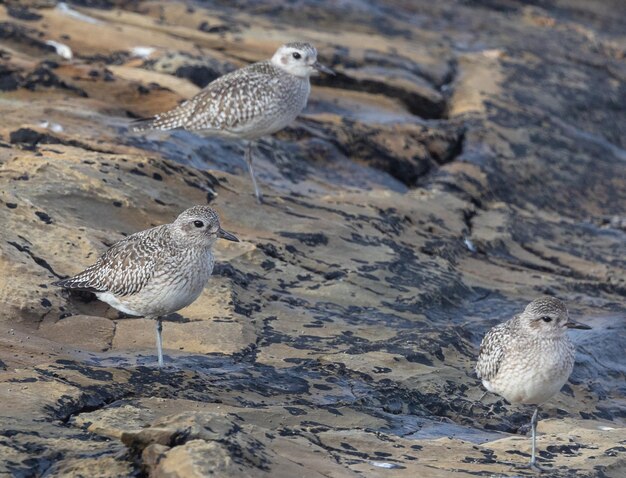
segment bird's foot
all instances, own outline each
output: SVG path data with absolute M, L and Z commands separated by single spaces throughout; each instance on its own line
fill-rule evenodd
M 517 469 L 522 469 L 529 470 L 536 473 L 542 473 L 547 471 L 547 470 L 539 466 L 535 460 L 534 462 L 532 462 L 521 464 L 516 464 L 513 466 Z

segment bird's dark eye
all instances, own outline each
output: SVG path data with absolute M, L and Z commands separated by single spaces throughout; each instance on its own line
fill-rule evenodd
M 293 58 L 297 60 L 301 58 L 301 54 L 297 52 L 293 52 L 292 57 L 293 55 Z
M 195 221 L 194 222 L 194 226 L 198 228 L 200 228 L 204 227 L 204 223 L 202 221 L 198 220 L 197 220 Z
M 547 323 L 551 322 L 552 320 L 552 318 L 548 316 L 542 316 L 541 319 L 542 320 Z

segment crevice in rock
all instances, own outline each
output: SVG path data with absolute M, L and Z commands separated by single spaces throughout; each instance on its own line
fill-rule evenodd
M 472 222 L 473 218 L 478 214 L 475 210 L 467 210 L 467 209 L 463 211 L 463 221 L 466 227 L 465 231 L 468 235 L 472 235 L 473 226 Z
M 12 241 L 7 241 L 8 244 L 12 246 L 16 249 L 21 252 L 25 252 L 36 264 L 43 268 L 47 270 L 56 277 L 60 279 L 63 277 L 56 273 L 48 263 L 48 262 L 32 253 L 30 250 L 29 246 L 24 246 Z
M 446 94 L 446 98 L 450 98 L 452 91 L 452 87 L 457 79 L 458 75 L 458 62 L 456 58 L 453 58 L 448 61 L 448 69 L 445 75 L 441 84 L 437 85 L 442 93 Z M 448 117 L 448 108 L 449 104 L 446 104 L 446 109 L 445 116 Z
M 18 145 L 27 150 L 36 151 L 40 144 L 59 144 L 79 148 L 88 151 L 109 154 L 115 154 L 114 151 L 99 149 L 80 141 L 63 138 L 51 134 L 47 131 L 40 131 L 30 128 L 21 128 L 10 133 L 10 144 Z
M 291 127 L 278 134 L 279 138 L 300 142 L 303 148 L 307 148 L 313 138 L 323 143 L 330 143 L 329 148 L 334 148 L 342 155 L 351 161 L 385 173 L 409 188 L 420 187 L 427 183 L 428 178 L 446 164 L 453 162 L 463 154 L 465 138 L 465 126 L 445 122 L 422 125 L 403 123 L 396 125 L 362 123 L 351 119 L 343 119 L 340 129 L 310 118 L 301 118 L 297 126 Z
M 591 277 L 577 272 L 560 263 L 555 257 L 549 257 L 525 243 L 517 242 L 517 243 L 522 249 L 545 262 L 555 265 L 556 269 L 545 267 L 546 271 L 554 274 L 577 279 L 590 279 Z M 526 262 L 522 264 L 531 268 L 542 268 L 542 266 L 533 265 Z
M 120 396 L 113 396 L 106 398 L 101 398 L 99 399 L 91 396 L 84 392 L 79 399 L 78 408 L 66 412 L 58 419 L 64 424 L 68 424 L 72 418 L 73 418 L 84 413 L 90 413 L 104 408 L 111 404 L 128 396 L 130 394 L 123 394 Z
M 316 85 L 382 95 L 399 100 L 404 104 L 411 114 L 418 116 L 425 119 L 444 119 L 447 106 L 445 99 L 435 89 L 431 90 L 434 94 L 429 97 L 425 95 L 420 95 L 402 88 L 394 86 L 384 82 L 370 79 L 356 79 L 342 73 L 338 72 L 335 76 L 328 78 L 323 77 L 317 78 L 312 82 Z

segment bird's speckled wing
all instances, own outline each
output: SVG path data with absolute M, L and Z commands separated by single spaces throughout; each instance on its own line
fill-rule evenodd
M 506 352 L 506 337 L 510 336 L 509 327 L 509 322 L 498 325 L 494 327 L 486 334 L 481 343 L 478 359 L 476 366 L 476 371 L 478 378 L 489 381 L 493 379 L 497 374 L 503 359 Z
M 133 234 L 111 246 L 98 260 L 95 264 L 73 277 L 55 282 L 54 285 L 72 289 L 87 290 L 93 292 L 109 292 L 119 296 L 126 296 L 134 294 L 141 290 L 153 276 L 159 257 L 163 252 L 163 225 Z
M 280 107 L 280 79 L 286 76 L 268 61 L 256 63 L 227 74 L 213 81 L 195 96 L 169 111 L 156 115 L 152 118 L 141 121 L 133 128 L 137 132 L 151 129 L 164 130 L 183 128 L 190 130 L 210 130 L 233 131 L 261 117 L 271 115 L 274 108 Z

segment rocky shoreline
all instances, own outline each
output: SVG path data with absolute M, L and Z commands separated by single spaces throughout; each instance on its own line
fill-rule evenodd
M 472 371 L 481 337 L 491 326 L 511 316 L 537 295 L 554 294 L 566 301 L 572 315 L 594 329 L 571 335 L 579 350 L 573 374 L 561 393 L 541 409 L 539 459 L 550 477 L 620 477 L 626 473 L 625 389 L 626 205 L 625 37 L 619 28 L 619 2 L 554 1 L 541 7 L 511 0 L 468 2 L 236 2 L 113 1 L 57 3 L 37 0 L 0 5 L 0 265 L 0 474 L 19 477 L 369 476 L 404 477 L 527 476 L 532 472 L 511 465 L 527 461 L 531 445 L 524 434 L 529 412 L 492 396 L 476 403 L 483 390 Z M 215 275 L 198 301 L 163 322 L 167 370 L 155 369 L 153 325 L 148 319 L 126 319 L 88 294 L 70 295 L 48 284 L 81 270 L 113 242 L 133 232 L 169 221 L 190 205 L 209 203 L 219 211 L 224 227 L 243 241 L 218 245 Z M 295 39 L 311 40 L 338 76 L 316 79 L 308 108 L 293 126 L 264 141 L 258 148 L 258 174 L 269 204 L 256 206 L 238 142 L 206 139 L 183 131 L 142 135 L 128 132 L 129 120 L 169 108 L 220 74 L 269 56 L 278 43 Z

